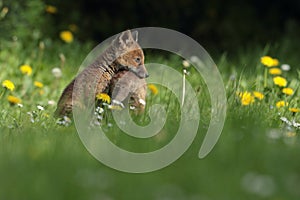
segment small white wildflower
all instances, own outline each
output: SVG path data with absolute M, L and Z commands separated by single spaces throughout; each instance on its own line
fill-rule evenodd
M 282 70 L 285 71 L 289 71 L 291 69 L 290 65 L 286 64 L 282 64 L 281 67 Z
M 108 127 L 112 127 L 113 126 L 112 123 L 108 123 L 107 125 Z
M 184 68 L 183 72 L 186 76 L 187 74 L 187 70 L 185 69 Z
M 299 128 L 300 127 L 300 123 L 298 123 L 293 120 L 292 122 L 292 126 L 296 128 Z
M 18 107 L 23 108 L 23 104 L 19 104 L 21 103 L 17 104 Z
M 187 68 L 191 65 L 190 64 L 187 60 L 183 60 L 183 62 L 182 63 L 185 68 Z
M 37 108 L 42 111 L 44 111 L 45 110 L 43 106 L 38 105 Z
M 122 102 L 116 100 L 112 100 L 112 104 L 113 104 L 123 107 L 121 108 L 125 108 L 125 107 Z
M 96 110 L 96 112 L 100 114 L 104 112 L 104 109 L 100 107 L 97 107 Z
M 129 110 L 135 110 L 136 108 L 136 107 L 131 105 L 129 108 L 131 109 Z
M 290 121 L 285 117 L 280 117 L 281 122 L 282 121 L 289 126 L 292 126 L 296 128 L 300 128 L 300 123 L 299 123 L 294 120 Z
M 26 113 L 30 116 L 30 120 L 32 124 L 33 123 L 35 122 L 34 117 L 32 112 L 28 112 Z
M 280 120 L 291 126 L 293 124 L 285 117 L 280 117 Z
M 146 104 L 145 100 L 141 99 L 139 99 L 139 103 L 145 106 Z
M 52 106 L 56 104 L 57 103 L 53 100 L 49 100 L 48 102 L 49 103 L 47 104 Z
M 71 123 L 71 119 L 69 117 L 65 116 L 63 118 L 65 122 L 70 123 Z
M 66 116 L 65 116 L 62 118 L 58 119 L 56 123 L 63 126 L 69 126 L 71 123 L 72 122 L 70 118 Z
M 57 67 L 52 69 L 52 73 L 55 78 L 60 78 L 62 76 L 62 72 L 60 68 Z

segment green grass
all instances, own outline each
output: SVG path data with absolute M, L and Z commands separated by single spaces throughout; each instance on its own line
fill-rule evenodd
M 38 44 L 28 49 L 17 42 L 8 44 L 0 52 L 0 81 L 8 79 L 15 83 L 16 89 L 12 92 L 0 87 L 0 113 L 0 199 L 196 199 L 268 199 L 272 200 L 299 199 L 300 171 L 300 146 L 298 129 L 286 125 L 280 120 L 280 116 L 300 122 L 299 113 L 289 112 L 288 107 L 276 108 L 275 103 L 283 98 L 289 102 L 290 107 L 299 107 L 299 74 L 295 66 L 299 65 L 297 54 L 288 50 L 294 46 L 287 42 L 263 48 L 258 47 L 250 50 L 242 50 L 236 55 L 223 54 L 214 58 L 219 68 L 226 88 L 228 108 L 225 126 L 219 141 L 211 153 L 201 161 L 197 155 L 209 123 L 210 113 L 210 102 L 206 87 L 195 70 L 189 68 L 190 74 L 187 78 L 197 92 L 201 117 L 198 133 L 192 145 L 183 156 L 171 165 L 161 170 L 145 174 L 129 174 L 117 171 L 103 165 L 90 155 L 81 142 L 73 124 L 68 127 L 59 126 L 52 116 L 55 106 L 48 105 L 49 100 L 57 101 L 62 90 L 75 75 L 78 68 L 92 46 L 75 43 L 68 45 L 47 41 L 44 49 L 39 49 Z M 174 136 L 173 131 L 180 115 L 176 99 L 163 88 L 159 86 L 159 94 L 155 96 L 148 91 L 148 104 L 161 103 L 169 106 L 169 120 L 162 134 L 146 141 L 134 140 L 127 136 L 122 135 L 111 118 L 106 119 L 114 126 L 110 128 L 106 127 L 106 134 L 113 142 L 126 149 L 141 152 L 157 149 L 168 143 Z M 282 74 L 295 91 L 294 95 L 288 97 L 282 94 L 279 87 L 273 84 L 272 76 L 268 75 L 267 81 L 268 87 L 264 88 L 264 66 L 259 62 L 262 55 L 271 55 L 292 66 L 291 70 Z M 146 61 L 154 61 L 172 66 L 177 70 L 182 71 L 182 59 L 172 56 L 161 56 L 146 54 Z M 261 101 L 257 99 L 250 105 L 244 107 L 235 92 L 258 91 L 265 93 L 265 98 Z M 6 99 L 8 95 L 14 95 L 22 100 L 23 108 L 10 105 Z M 32 66 L 34 72 L 29 77 L 20 73 L 19 66 L 26 63 Z M 55 67 L 60 67 L 64 75 L 56 80 L 50 72 Z M 39 94 L 40 89 L 33 86 L 33 81 L 42 81 L 44 94 Z M 33 124 L 27 112 L 36 111 Z M 147 120 L 147 114 L 134 119 L 141 123 L 140 118 Z M 45 107 L 45 111 L 38 111 L 37 104 Z M 279 139 L 271 139 L 269 134 L 278 135 Z M 60 54 L 63 54 L 66 59 L 62 60 Z

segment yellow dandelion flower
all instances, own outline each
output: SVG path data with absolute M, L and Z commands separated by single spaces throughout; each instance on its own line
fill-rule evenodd
M 60 36 L 61 40 L 62 40 L 67 43 L 71 43 L 73 40 L 73 36 L 72 32 L 68 31 L 62 31 L 61 33 L 60 31 Z
M 23 74 L 28 75 L 28 76 L 32 74 L 32 69 L 30 65 L 22 65 L 21 67 L 20 65 L 20 70 L 22 73 Z
M 271 68 L 270 70 L 269 68 L 269 73 L 272 75 L 281 75 L 282 73 L 281 69 L 277 68 Z
M 34 86 L 38 87 L 39 88 L 43 88 L 44 85 L 42 85 L 44 84 L 38 81 L 34 81 Z
M 154 95 L 158 94 L 158 90 L 156 86 L 153 84 L 149 84 L 148 87 L 150 90 Z
M 294 91 L 292 88 L 283 88 L 282 91 L 283 93 L 289 95 L 293 95 Z
M 15 86 L 13 82 L 9 80 L 5 80 L 2 82 L 2 86 L 7 89 L 11 91 L 13 91 L 15 88 Z
M 45 9 L 46 12 L 50 14 L 54 14 L 57 13 L 57 8 L 56 7 L 51 5 L 47 5 Z
M 274 77 L 273 80 L 274 84 L 275 84 L 281 87 L 285 87 L 287 84 L 287 80 L 285 78 L 278 76 Z
M 273 59 L 273 65 L 274 67 L 279 65 L 279 60 L 277 59 Z
M 21 103 L 21 99 L 20 99 L 17 97 L 9 95 L 7 98 L 7 101 L 8 99 L 9 103 L 14 104 L 20 104 Z
M 261 63 L 266 66 L 269 67 L 273 66 L 273 58 L 272 58 L 269 56 L 264 56 L 262 57 L 261 58 Z
M 282 101 L 278 101 L 276 104 L 277 109 L 278 108 L 286 106 L 288 106 L 288 102 Z
M 261 57 L 261 63 L 266 66 L 269 67 L 271 67 L 278 66 L 279 62 L 278 59 L 273 59 L 272 57 L 268 56 L 265 56 Z
M 107 103 L 109 104 L 111 100 L 110 96 L 108 94 L 104 93 L 99 93 L 101 94 L 97 94 L 96 97 L 97 99 Z
M 289 112 L 290 111 L 294 113 L 300 112 L 300 109 L 298 108 L 289 108 Z
M 45 91 L 41 89 L 40 91 L 39 89 L 39 94 L 42 96 L 45 92 Z
M 253 94 L 253 96 L 260 100 L 262 100 L 264 98 L 264 94 L 260 92 L 254 91 Z
M 240 93 L 239 95 L 241 99 L 241 104 L 245 106 L 248 105 L 249 105 L 255 101 L 254 97 L 251 93 L 246 91 L 247 92 Z

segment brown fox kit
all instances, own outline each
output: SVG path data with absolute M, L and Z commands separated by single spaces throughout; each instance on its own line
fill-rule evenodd
M 129 71 L 140 79 L 148 77 L 147 71 L 144 65 L 144 55 L 142 50 L 137 42 L 137 32 L 130 33 L 132 32 L 128 30 L 121 33 L 103 53 L 91 64 L 80 73 L 78 75 L 64 90 L 58 102 L 57 108 L 55 112 L 55 116 L 61 116 L 70 115 L 74 106 L 83 107 L 86 105 L 88 100 L 95 100 L 95 96 L 100 93 L 104 92 L 109 85 L 113 77 L 121 70 Z
M 122 104 L 127 97 L 131 98 L 130 99 L 129 104 L 134 107 L 138 113 L 144 111 L 145 106 L 146 102 L 147 84 L 145 79 L 141 79 L 138 77 L 132 72 L 123 70 L 124 71 L 120 71 L 114 75 L 109 86 L 109 93 L 113 100 L 112 103 L 120 106 L 123 107 L 123 104 Z

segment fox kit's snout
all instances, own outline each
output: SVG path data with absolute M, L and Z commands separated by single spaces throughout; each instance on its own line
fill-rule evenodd
M 144 65 L 141 65 L 137 67 L 133 67 L 129 68 L 129 71 L 133 72 L 135 75 L 142 79 L 145 78 L 149 77 L 149 75 Z

